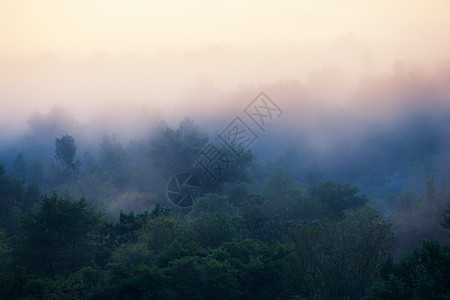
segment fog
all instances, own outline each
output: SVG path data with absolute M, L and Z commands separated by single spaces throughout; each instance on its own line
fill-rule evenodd
M 306 54 L 289 49 L 285 58 L 281 50 L 270 55 L 266 53 L 237 53 L 223 45 L 210 46 L 202 51 L 178 54 L 160 54 L 149 57 L 128 54 L 114 55 L 102 53 L 76 58 L 65 58 L 51 53 L 33 59 L 3 62 L 1 70 L 2 117 L 1 132 L 3 145 L 38 131 L 32 121 L 41 118 L 53 132 L 51 136 L 44 130 L 48 150 L 52 152 L 53 140 L 62 134 L 73 134 L 79 143 L 95 145 L 104 134 L 115 135 L 125 145 L 131 140 L 147 140 L 162 126 L 177 127 L 179 122 L 189 116 L 211 140 L 236 117 L 243 115 L 243 109 L 263 90 L 284 112 L 260 137 L 252 147 L 261 160 L 277 160 L 287 148 L 306 151 L 295 159 L 314 165 L 323 179 L 342 176 L 349 181 L 348 168 L 358 168 L 362 165 L 382 171 L 386 176 L 402 170 L 405 166 L 392 166 L 394 151 L 424 147 L 428 150 L 411 150 L 410 163 L 418 163 L 429 150 L 440 158 L 430 163 L 429 172 L 435 173 L 442 179 L 448 176 L 447 166 L 441 162 L 448 154 L 448 131 L 450 64 L 447 60 L 430 64 L 398 59 L 393 60 L 388 68 L 380 69 L 373 54 L 352 35 L 344 35 L 329 45 L 331 54 L 344 46 L 349 49 L 332 63 L 313 68 L 314 63 L 320 65 L 320 56 L 302 66 Z M 311 171 L 312 165 L 303 170 L 291 168 L 303 180 Z
M 276 299 L 372 299 L 399 298 L 449 299 L 450 183 L 450 5 L 448 1 L 381 0 L 374 4 L 356 0 L 181 1 L 107 0 L 0 0 L 0 299 L 64 299 L 70 295 L 78 299 Z
M 0 126 L 1 140 L 17 137 L 27 130 L 27 121 L 33 112 L 45 114 L 56 106 L 66 109 L 81 123 L 94 130 L 114 132 L 126 139 L 142 133 L 143 119 L 157 123 L 163 120 L 172 126 L 188 115 L 201 125 L 213 121 L 226 121 L 228 117 L 236 114 L 262 90 L 278 86 L 271 96 L 295 116 L 285 116 L 281 122 L 286 126 L 306 127 L 305 119 L 318 119 L 305 110 L 312 110 L 320 114 L 349 114 L 343 119 L 355 121 L 352 127 L 359 127 L 359 122 L 386 122 L 385 118 L 394 119 L 424 102 L 424 98 L 445 102 L 450 48 L 450 25 L 445 13 L 448 9 L 447 1 L 438 1 L 432 5 L 418 2 L 400 1 L 395 4 L 384 1 L 377 6 L 346 0 L 339 5 L 335 3 L 284 2 L 208 3 L 201 1 L 192 6 L 177 0 L 154 4 L 139 0 L 129 5 L 122 1 L 79 1 L 77 5 L 47 0 L 43 1 L 5 1 L 0 4 Z M 316 136 L 316 143 L 326 143 L 327 135 L 311 128 L 311 136 Z M 341 128 L 342 135 L 349 130 Z

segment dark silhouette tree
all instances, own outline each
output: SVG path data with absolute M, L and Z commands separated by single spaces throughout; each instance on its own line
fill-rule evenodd
M 308 197 L 318 201 L 324 206 L 328 216 L 333 217 L 342 217 L 344 210 L 357 208 L 363 206 L 368 201 L 366 197 L 358 195 L 359 193 L 359 188 L 348 183 L 337 183 L 330 180 L 326 182 L 314 182 L 309 186 Z
M 168 127 L 163 130 L 153 139 L 149 153 L 151 162 L 153 166 L 161 176 L 167 179 L 176 174 L 183 171 L 187 171 L 193 168 L 199 156 L 201 151 L 206 145 L 209 139 L 197 130 L 198 129 L 189 122 L 182 122 L 176 130 Z
M 48 188 L 52 188 L 62 184 L 65 184 L 73 182 L 77 175 L 81 164 L 77 159 L 75 162 L 75 157 L 77 148 L 73 137 L 69 135 L 64 135 L 60 138 L 55 138 L 55 158 L 58 164 L 50 164 L 47 181 Z
M 450 294 L 450 251 L 448 247 L 441 245 L 437 240 L 428 241 L 424 240 L 420 248 L 418 247 L 399 261 L 395 262 L 391 256 L 384 261 L 380 263 L 377 272 L 377 277 L 369 291 L 368 299 L 448 299 Z
M 55 193 L 50 197 L 44 196 L 39 210 L 35 213 L 29 213 L 23 220 L 23 224 L 21 228 L 22 234 L 20 241 L 21 247 L 19 253 L 27 267 L 37 272 L 57 272 L 72 271 L 84 265 L 92 259 L 95 253 L 96 237 L 102 225 L 103 219 L 99 214 L 88 208 L 85 199 L 73 202 L 60 198 Z
M 55 138 L 55 159 L 59 162 L 64 166 L 70 169 L 75 169 L 77 165 L 74 161 L 76 153 L 77 148 L 75 144 L 75 141 L 73 137 L 69 135 L 64 135 L 60 138 Z
M 35 184 L 26 185 L 24 180 L 19 176 L 7 176 L 5 173 L 4 167 L 0 165 L 0 217 L 7 215 L 15 208 L 19 208 L 23 214 L 29 209 L 39 200 L 40 192 L 38 186 Z
M 26 173 L 26 163 L 25 163 L 23 154 L 20 152 L 19 152 L 14 161 L 13 164 L 14 169 L 16 173 L 23 177 L 25 177 Z

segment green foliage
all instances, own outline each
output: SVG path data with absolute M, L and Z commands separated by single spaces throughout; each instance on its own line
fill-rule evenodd
M 284 275 L 291 264 L 288 248 L 282 246 L 268 247 L 251 240 L 243 240 L 223 244 L 218 248 L 206 250 L 200 250 L 193 242 L 183 245 L 175 241 L 160 254 L 165 258 L 160 261 L 158 267 L 150 265 L 141 265 L 130 270 L 119 265 L 109 265 L 108 272 L 108 283 L 100 293 L 104 298 L 111 299 L 202 299 L 262 299 L 287 298 L 294 295 L 297 289 L 288 288 L 294 282 Z
M 162 215 L 152 219 L 148 220 L 147 223 L 140 233 L 139 238 L 141 241 L 147 244 L 152 253 L 157 254 L 161 253 L 164 247 L 168 245 L 174 241 L 183 237 L 185 230 L 183 224 L 183 219 L 180 215 L 174 216 L 166 216 Z
M 292 219 L 302 209 L 300 206 L 303 196 L 303 190 L 290 176 L 286 170 L 278 167 L 273 173 L 269 174 L 269 177 L 265 183 L 263 191 L 263 195 L 266 200 L 265 205 L 266 211 L 280 215 L 283 218 L 287 218 Z
M 79 161 L 75 161 L 75 157 L 77 148 L 73 137 L 69 135 L 64 135 L 60 138 L 55 138 L 55 157 L 57 164 L 51 162 L 49 169 L 47 178 L 46 183 L 49 188 L 53 188 L 63 184 L 68 184 L 73 182 L 78 172 L 81 165 Z
M 425 189 L 425 193 L 421 195 L 417 195 L 410 193 L 405 193 L 399 196 L 394 212 L 391 217 L 393 221 L 393 230 L 396 236 L 396 247 L 401 255 L 410 251 L 417 246 L 421 239 L 427 238 L 432 239 L 437 239 L 445 243 L 450 243 L 450 237 L 442 225 L 442 221 L 445 225 L 445 211 L 450 203 L 450 185 L 444 181 L 441 186 L 436 186 L 433 178 L 429 176 Z
M 100 162 L 99 166 L 103 172 L 102 173 L 105 179 L 109 180 L 113 183 L 116 188 L 122 189 L 128 184 L 131 177 L 130 163 L 128 155 L 124 147 L 117 141 L 115 136 L 111 136 L 105 135 L 102 140 L 100 144 Z
M 445 229 L 449 230 L 449 235 L 450 233 L 450 203 L 444 212 L 443 215 L 444 222 L 441 224 Z
M 174 299 L 174 295 L 171 290 L 169 278 L 164 275 L 162 271 L 155 267 L 144 265 L 134 268 L 131 272 L 127 269 L 120 265 L 110 265 L 109 271 L 107 275 L 107 284 L 93 294 L 92 299 L 109 299 L 113 300 L 120 299 Z
M 128 214 L 121 212 L 120 214 L 119 223 L 114 226 L 114 233 L 117 237 L 117 244 L 128 243 L 135 243 L 138 239 L 137 234 L 138 230 L 142 229 L 146 225 L 148 220 L 151 218 L 151 214 L 146 211 L 136 215 L 132 212 Z M 159 205 L 156 209 L 159 210 Z
M 27 169 L 26 163 L 25 163 L 23 154 L 20 152 L 19 152 L 14 161 L 13 164 L 14 169 L 17 174 L 25 178 Z
M 237 207 L 239 207 L 241 204 L 243 202 L 250 196 L 251 192 L 251 187 L 249 184 L 245 183 L 237 183 L 227 187 L 227 192 L 229 199 L 230 203 Z
M 288 269 L 292 266 L 288 248 L 281 245 L 269 246 L 262 244 L 255 240 L 236 240 L 236 241 L 225 243 L 219 248 L 213 251 L 210 257 L 222 261 L 228 261 L 233 268 L 237 270 L 237 277 L 239 285 L 239 289 L 242 294 L 242 299 L 264 299 L 285 298 L 294 295 L 298 292 L 296 285 L 289 277 Z
M 11 250 L 8 245 L 5 232 L 1 227 L 0 229 L 0 273 L 4 273 L 2 271 L 3 269 L 9 261 L 10 257 L 10 254 Z
M 39 162 L 34 162 L 30 170 L 29 169 L 28 177 L 27 175 L 28 182 L 37 184 L 40 187 L 44 184 L 45 178 L 44 170 L 43 165 Z
M 195 217 L 211 214 L 228 214 L 233 215 L 235 211 L 234 207 L 230 203 L 227 196 L 212 193 L 208 193 L 202 197 L 198 198 L 195 202 L 190 213 L 189 212 L 190 216 Z
M 244 183 L 252 183 L 253 178 L 250 172 L 256 165 L 256 157 L 254 153 L 249 149 L 243 149 L 239 156 L 234 155 L 225 144 L 220 145 L 216 145 L 221 151 L 223 153 L 227 154 L 229 160 L 231 161 L 225 171 L 223 172 L 222 177 L 218 178 L 218 183 L 233 183 L 237 184 Z
M 303 285 L 307 288 L 310 294 L 317 293 L 321 298 L 343 299 L 349 296 L 353 299 L 360 299 L 371 282 L 378 261 L 385 256 L 390 245 L 391 238 L 390 225 L 379 217 L 375 210 L 369 207 L 364 207 L 354 211 L 345 212 L 346 218 L 336 223 L 331 223 L 325 219 L 320 222 L 306 223 L 302 225 L 290 227 L 289 237 L 294 245 L 295 258 L 298 263 Z
M 66 184 L 70 184 L 73 180 L 73 174 L 74 176 L 73 170 L 64 166 L 59 165 L 52 163 L 51 163 L 49 167 L 49 168 L 46 180 L 46 186 L 49 188 L 55 188 L 62 185 Z
M 239 295 L 238 285 L 236 275 L 237 271 L 227 262 L 221 262 L 212 258 L 207 258 L 195 256 L 186 256 L 170 263 L 168 267 L 164 270 L 165 274 L 170 277 L 170 281 L 173 285 L 172 289 L 179 299 L 232 299 Z
M 105 213 L 105 216 L 110 217 L 112 213 L 110 208 L 113 207 L 115 202 L 118 197 L 119 191 L 110 180 L 104 180 L 104 177 L 98 172 L 85 174 L 77 180 L 75 184 L 71 185 L 60 186 L 53 189 L 59 194 L 64 194 L 65 197 L 70 200 L 74 200 L 82 198 L 85 198 L 89 206 Z M 117 211 L 113 211 L 116 213 L 113 217 L 117 218 Z
M 114 263 L 118 263 L 127 266 L 128 268 L 133 267 L 144 264 L 148 264 L 150 261 L 151 254 L 148 247 L 146 243 L 138 242 L 140 243 L 122 244 L 111 253 L 110 260 Z
M 7 273 L 0 273 L 0 299 L 18 299 L 25 298 L 27 292 L 25 288 L 27 284 L 32 278 L 32 276 L 26 272 L 24 266 L 16 265 L 13 270 Z
M 19 240 L 24 256 L 18 256 L 27 268 L 27 272 L 20 268 L 8 271 L 8 276 L 0 277 L 0 297 L 59 299 L 286 299 L 362 299 L 373 280 L 376 266 L 386 256 L 391 240 L 390 225 L 379 217 L 375 210 L 367 206 L 354 210 L 343 211 L 342 219 L 331 221 L 325 219 L 309 222 L 282 222 L 278 215 L 263 213 L 264 197 L 252 194 L 240 206 L 240 215 L 206 213 L 195 219 L 185 216 L 171 214 L 168 209 L 157 206 L 150 212 L 121 214 L 118 224 L 108 224 L 103 228 L 84 226 L 92 229 L 91 234 L 73 229 L 73 220 L 78 219 L 82 224 L 86 218 L 70 217 L 87 213 L 83 200 L 78 203 L 63 200 L 55 196 L 44 199 L 39 212 L 30 214 L 24 222 L 24 237 Z M 73 241 L 80 244 L 82 240 L 96 244 L 100 233 L 103 243 L 92 248 L 83 248 L 82 252 L 87 255 L 95 254 L 102 267 L 79 268 L 88 263 L 88 256 L 75 268 L 64 264 L 70 261 L 70 249 L 66 246 Z M 50 260 L 53 270 L 62 275 L 43 277 L 43 271 L 52 271 L 46 266 Z M 430 283 L 421 288 L 426 292 L 435 286 Z M 427 257 L 433 262 L 437 255 L 432 254 Z
M 23 223 L 21 228 L 22 234 L 20 241 L 21 247 L 19 253 L 23 261 L 29 268 L 38 272 L 57 272 L 72 271 L 87 264 L 93 257 L 98 231 L 102 223 L 102 219 L 99 214 L 87 208 L 84 198 L 78 201 L 72 202 L 59 198 L 55 193 L 50 197 L 44 196 L 39 209 L 36 213 L 30 213 L 23 219 Z
M 166 179 L 181 171 L 192 171 L 208 140 L 188 119 L 176 129 L 167 128 L 158 133 L 149 144 L 144 140 L 123 145 L 113 136 L 105 136 L 99 145 L 99 149 L 86 156 L 85 168 L 75 161 L 76 151 L 75 140 L 66 134 L 55 141 L 55 162 L 49 167 L 48 181 L 57 193 L 43 198 L 39 206 L 35 206 L 40 191 L 31 182 L 44 179 L 43 165 L 35 162 L 36 171 L 33 177 L 20 151 L 12 165 L 17 173 L 26 175 L 27 182 L 19 177 L 7 176 L 4 168 L 0 166 L 0 226 L 6 230 L 0 230 L 0 299 L 362 299 L 370 288 L 369 298 L 431 299 L 448 297 L 448 249 L 431 243 L 412 253 L 399 262 L 384 258 L 389 253 L 392 237 L 390 224 L 378 216 L 377 210 L 365 205 L 367 200 L 354 185 L 329 181 L 303 185 L 295 180 L 288 171 L 277 167 L 263 182 L 255 184 L 249 171 L 256 166 L 256 158 L 253 152 L 246 150 L 232 162 L 217 184 L 202 179 L 206 194 L 197 200 L 190 211 L 180 209 L 178 215 L 155 203 L 165 203 L 162 197 Z M 415 246 L 418 236 L 445 232 L 439 224 L 450 229 L 449 189 L 447 183 L 438 189 L 430 178 L 424 195 L 402 194 L 392 206 L 396 212 L 390 214 L 399 237 L 397 242 Z M 390 190 L 399 190 L 402 186 L 400 175 L 391 169 Z M 14 220 L 24 215 L 20 233 L 14 232 Z M 231 152 L 225 145 L 215 145 L 224 153 Z M 100 211 L 109 217 L 107 223 L 99 213 L 87 207 Z M 304 171 L 291 169 L 297 175 Z M 289 156 L 284 165 L 289 168 Z
M 189 170 L 194 166 L 199 154 L 208 142 L 208 138 L 201 134 L 191 121 L 183 122 L 176 130 L 167 127 L 163 130 L 153 139 L 149 153 L 152 164 L 156 169 L 160 175 L 167 179 L 183 170 Z
M 26 273 L 23 267 L 17 267 L 13 272 L 8 280 L 4 281 L 5 285 L 3 290 L 0 285 L 0 296 L 3 299 L 70 299 L 74 300 L 83 299 L 90 299 L 95 295 L 101 284 L 104 285 L 105 280 L 104 272 L 88 267 L 80 269 L 80 270 L 71 274 L 65 278 L 58 275 L 54 277 L 44 277 L 34 278 Z
M 369 291 L 368 299 L 450 299 L 450 251 L 448 247 L 440 245 L 439 241 L 423 241 L 421 247 L 415 249 L 404 257 L 398 262 L 394 262 L 392 256 L 382 262 L 378 268 L 376 279 Z
M 196 219 L 190 226 L 188 231 L 186 234 L 188 240 L 195 242 L 205 248 L 209 247 L 214 248 L 218 247 L 223 243 L 231 240 L 238 237 L 237 234 L 237 230 L 233 221 L 230 216 L 226 214 L 220 215 L 207 215 L 201 218 Z
M 367 202 L 367 198 L 364 196 L 358 196 L 359 188 L 348 183 L 345 184 L 341 183 L 336 183 L 330 180 L 326 182 L 314 182 L 309 186 L 308 193 L 308 197 L 320 202 L 324 207 L 326 214 L 330 217 L 342 217 L 344 210 L 356 208 L 360 207 Z
M 73 137 L 69 135 L 64 135 L 60 138 L 55 138 L 55 157 L 56 161 L 60 162 L 66 168 L 74 170 L 77 166 L 76 162 L 74 161 L 76 153 L 77 148 L 75 144 L 75 141 Z
M 252 194 L 241 204 L 240 208 L 242 220 L 242 224 L 244 229 L 243 236 L 249 238 L 258 239 L 265 242 L 269 242 L 271 235 L 270 220 L 270 216 L 264 213 L 262 209 L 265 200 L 262 196 L 258 195 Z
M 141 241 L 139 237 L 150 219 L 154 219 L 160 217 L 168 217 L 170 213 L 170 210 L 162 207 L 158 204 L 151 212 L 146 211 L 135 215 L 133 211 L 128 214 L 122 212 L 120 213 L 119 222 L 115 224 L 111 223 L 106 223 L 102 233 L 103 239 L 100 253 L 97 254 L 97 263 L 104 266 L 112 254 L 113 256 L 113 261 L 120 261 L 134 264 L 134 261 L 138 261 L 147 257 L 148 249 L 147 245 L 145 243 L 145 247 L 141 245 L 133 245 Z M 135 252 L 137 256 L 142 257 L 138 259 L 133 259 L 133 257 L 125 257 L 127 252 Z
M 15 209 L 19 209 L 22 214 L 33 207 L 38 201 L 40 196 L 40 190 L 36 184 L 26 184 L 22 178 L 18 176 L 6 176 L 5 173 L 4 167 L 0 165 L 0 222 L 11 231 L 13 231 L 16 224 L 16 220 L 6 220 L 9 215 L 13 214 Z
M 127 192 L 120 195 L 113 201 L 107 206 L 106 210 L 109 216 L 113 217 L 118 215 L 122 211 L 130 211 L 143 212 L 148 208 L 153 206 L 159 202 L 165 202 L 161 198 L 151 193 L 132 192 Z

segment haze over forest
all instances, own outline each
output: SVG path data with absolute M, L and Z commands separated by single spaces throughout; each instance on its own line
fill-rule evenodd
M 76 299 L 155 299 L 251 298 L 260 299 L 384 299 L 389 296 L 396 298 L 441 299 L 450 295 L 449 227 L 450 223 L 450 115 L 450 4 L 446 1 L 379 1 L 374 5 L 353 0 L 332 1 L 239 1 L 216 2 L 197 0 L 191 3 L 175 0 L 161 2 L 93 0 L 70 3 L 53 0 L 33 1 L 0 1 L 0 271 L 0 299 L 59 299 L 71 294 Z M 258 136 L 239 156 L 220 137 L 237 116 Z M 171 181 L 182 172 L 198 176 L 203 190 L 188 202 L 175 203 L 170 196 Z M 232 158 L 215 182 L 198 163 L 210 143 Z M 259 127 L 245 112 L 262 92 L 273 109 L 273 116 L 267 108 L 264 127 Z M 426 266 L 421 262 L 430 252 L 435 256 Z M 422 265 L 425 271 L 404 275 Z M 182 272 L 192 272 L 192 277 L 176 277 Z

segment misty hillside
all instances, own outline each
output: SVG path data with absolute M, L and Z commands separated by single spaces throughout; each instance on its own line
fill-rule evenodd
M 294 296 L 328 298 L 383 297 L 401 287 L 384 288 L 380 287 L 403 279 L 402 268 L 410 268 L 425 256 L 433 255 L 433 265 L 439 261 L 439 269 L 427 268 L 430 284 L 447 286 L 441 274 L 447 272 L 448 255 L 450 208 L 450 187 L 445 180 L 448 176 L 449 106 L 436 97 L 425 100 L 401 98 L 378 111 L 367 109 L 367 103 L 357 103 L 349 107 L 308 106 L 302 98 L 302 87 L 295 82 L 265 86 L 270 93 L 259 94 L 239 111 L 198 123 L 187 117 L 172 128 L 162 119 L 121 116 L 142 126 L 138 134 L 131 136 L 101 130 L 101 116 L 83 124 L 64 108 L 56 107 L 45 114 L 36 113 L 29 118 L 27 130 L 21 135 L 5 141 L 0 152 L 1 172 L 0 189 L 1 197 L 2 267 L 8 275 L 1 278 L 1 297 L 63 297 L 74 293 L 81 298 L 207 298 L 216 297 L 218 292 L 225 298 L 290 298 Z M 244 113 L 261 99 L 265 99 L 266 114 Z M 251 92 L 245 90 L 236 92 L 233 99 L 241 99 Z M 276 93 L 288 85 L 292 94 Z M 232 136 L 243 128 L 249 129 L 241 136 Z M 296 94 L 300 100 L 285 102 Z M 393 117 L 389 110 L 402 111 Z
M 347 300 L 374 299 L 450 299 L 450 17 L 450 1 L 439 0 L 433 2 L 404 0 L 371 2 L 352 0 L 327 1 L 255 0 L 241 1 L 45 0 L 0 0 L 0 299 L 38 300 L 213 299 Z

